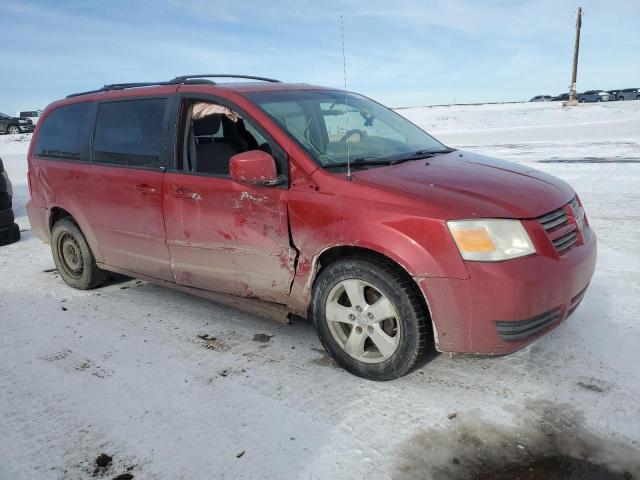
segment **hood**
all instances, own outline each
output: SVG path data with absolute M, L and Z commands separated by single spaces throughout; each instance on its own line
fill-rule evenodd
M 565 182 L 555 177 L 524 165 L 458 150 L 453 152 L 422 160 L 416 160 L 390 166 L 354 172 L 353 176 L 359 180 L 420 197 L 426 200 L 450 207 L 457 216 L 461 215 L 467 218 L 529 218 L 541 216 L 569 202 L 575 194 L 572 188 Z

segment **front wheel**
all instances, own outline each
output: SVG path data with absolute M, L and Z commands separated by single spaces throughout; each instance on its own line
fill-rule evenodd
M 21 131 L 19 127 L 15 125 L 12 125 L 8 127 L 7 132 L 10 134 L 17 134 L 21 133 Z
M 63 218 L 56 222 L 52 230 L 51 245 L 54 261 L 61 278 L 71 287 L 83 290 L 95 288 L 103 284 L 108 279 L 108 272 L 97 267 L 95 258 L 86 239 L 77 225 L 70 218 Z
M 398 378 L 410 371 L 423 356 L 426 350 L 429 336 L 427 307 L 417 287 L 409 277 L 392 262 L 364 257 L 353 257 L 328 265 L 319 275 L 314 288 L 312 303 L 312 313 L 316 330 L 321 342 L 330 355 L 344 368 L 353 374 L 373 380 L 390 380 Z

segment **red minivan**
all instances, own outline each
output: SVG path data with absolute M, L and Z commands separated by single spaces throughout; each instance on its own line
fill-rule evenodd
M 563 181 L 532 168 L 446 147 L 403 117 L 366 97 L 345 91 L 244 76 L 235 83 L 215 83 L 210 79 L 228 75 L 195 75 L 154 83 L 108 85 L 99 90 L 72 95 L 47 107 L 39 121 L 29 149 L 29 218 L 34 232 L 50 246 L 62 279 L 76 289 L 100 287 L 110 270 L 247 308 L 266 316 L 294 314 L 312 318 L 322 344 L 338 363 L 355 375 L 378 380 L 394 379 L 410 371 L 433 346 L 442 352 L 500 355 L 518 350 L 557 326 L 575 310 L 585 293 L 596 264 L 596 236 L 573 189 Z

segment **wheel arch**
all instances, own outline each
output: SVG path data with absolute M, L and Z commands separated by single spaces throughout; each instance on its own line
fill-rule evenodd
M 69 217 L 77 224 L 76 220 L 71 213 L 64 209 L 56 206 L 49 209 L 48 227 L 48 231 L 49 235 L 50 235 L 56 222 L 63 218 Z
M 332 245 L 319 252 L 315 258 L 313 270 L 309 284 L 309 295 L 311 295 L 319 274 L 328 266 L 336 262 L 349 258 L 358 257 L 374 259 L 387 262 L 393 265 L 409 281 L 415 289 L 424 307 L 430 323 L 432 339 L 435 341 L 437 337 L 437 329 L 432 317 L 432 311 L 428 299 L 414 276 L 409 271 L 407 267 L 401 261 L 375 249 L 358 245 Z M 306 306 L 308 316 L 308 309 L 311 308 L 311 301 Z
M 50 239 L 54 224 L 62 218 L 70 218 L 75 223 L 82 233 L 87 241 L 97 262 L 101 262 L 103 257 L 102 256 L 100 246 L 95 235 L 88 222 L 83 219 L 81 215 L 76 214 L 70 209 L 65 208 L 59 205 L 53 205 L 48 208 L 48 212 L 47 225 L 48 229 L 47 233 Z

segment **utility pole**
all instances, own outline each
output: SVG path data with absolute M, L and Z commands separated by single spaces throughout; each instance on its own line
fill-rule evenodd
M 573 63 L 572 78 L 570 88 L 570 93 L 569 100 L 566 105 L 576 105 L 578 104 L 576 88 L 577 76 L 578 57 L 579 53 L 580 34 L 581 26 L 582 8 L 578 7 L 577 13 L 576 26 L 576 32 L 574 52 Z

